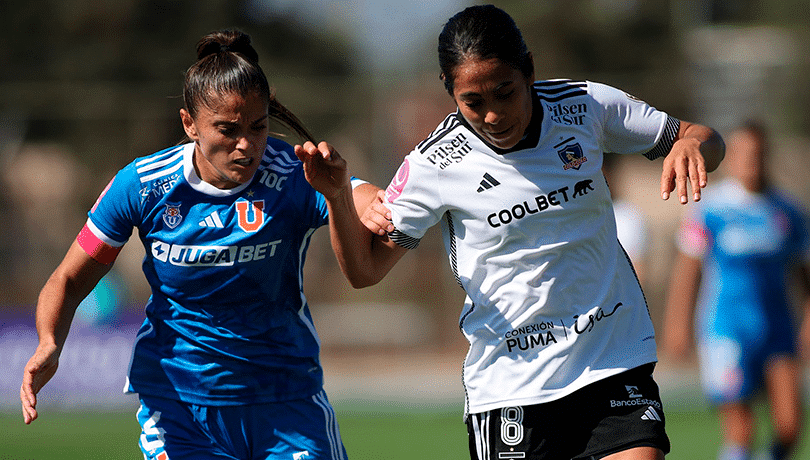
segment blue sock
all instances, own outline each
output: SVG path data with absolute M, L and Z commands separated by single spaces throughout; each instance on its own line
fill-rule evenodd
M 724 444 L 721 448 L 718 456 L 718 460 L 751 460 L 751 455 L 750 451 L 747 447 L 735 444 Z

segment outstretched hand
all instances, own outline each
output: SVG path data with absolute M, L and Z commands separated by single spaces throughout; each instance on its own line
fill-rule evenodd
M 661 178 L 661 196 L 666 201 L 673 191 L 677 191 L 680 204 L 686 204 L 689 200 L 689 189 L 691 188 L 693 201 L 700 201 L 702 189 L 706 187 L 708 180 L 708 173 L 716 169 L 724 157 L 725 153 L 725 145 L 719 134 L 712 129 L 702 125 L 681 121 L 677 138 L 670 151 L 664 160 Z
M 58 353 L 55 345 L 51 347 L 38 347 L 35 353 L 29 360 L 24 369 L 23 379 L 20 390 L 20 397 L 22 405 L 22 411 L 25 423 L 29 424 L 38 417 L 38 413 L 36 409 L 37 401 L 37 394 L 43 387 L 54 375 L 58 367 Z
M 661 195 L 664 200 L 668 199 L 671 192 L 676 191 L 681 205 L 689 202 L 688 192 L 691 187 L 693 193 L 692 199 L 696 202 L 701 200 L 701 191 L 707 184 L 707 170 L 705 160 L 700 150 L 700 140 L 692 138 L 688 138 L 677 141 L 671 151 L 664 160 L 661 181 Z
M 344 192 L 350 183 L 347 163 L 331 145 L 326 142 L 320 142 L 317 147 L 313 142 L 308 141 L 302 145 L 294 145 L 294 153 L 302 161 L 306 179 L 314 188 L 328 199 L 332 198 Z

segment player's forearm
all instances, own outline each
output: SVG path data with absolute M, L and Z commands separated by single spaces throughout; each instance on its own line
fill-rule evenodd
M 51 276 L 40 293 L 36 310 L 36 325 L 40 346 L 52 346 L 61 351 L 66 339 L 76 310 L 81 300 L 68 293 L 69 280 L 57 270 Z
M 98 263 L 90 258 L 78 244 L 75 240 L 64 259 L 49 278 L 39 294 L 36 312 L 36 326 L 41 346 L 51 344 L 61 350 L 67 337 L 76 310 L 83 299 L 89 294 L 99 281 L 109 270 L 112 266 Z
M 366 287 L 375 284 L 386 275 L 377 273 L 373 250 L 374 235 L 360 221 L 352 194 L 351 189 L 346 187 L 345 192 L 328 199 L 327 204 L 329 211 L 330 240 L 337 259 L 342 271 L 353 287 L 358 288 Z

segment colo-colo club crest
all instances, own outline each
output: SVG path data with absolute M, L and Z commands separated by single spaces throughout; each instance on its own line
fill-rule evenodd
M 558 150 L 557 152 L 564 165 L 563 168 L 565 170 L 574 169 L 578 170 L 583 163 L 587 161 L 587 157 L 585 157 L 581 146 L 578 142 L 571 142 L 576 139 L 573 137 L 565 140 L 555 146 Z

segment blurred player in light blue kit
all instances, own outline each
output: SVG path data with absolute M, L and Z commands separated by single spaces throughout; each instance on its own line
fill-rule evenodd
M 76 307 L 108 271 L 135 227 L 146 252 L 142 267 L 152 291 L 134 349 L 125 390 L 139 395 L 141 406 L 136 416 L 143 427 L 139 443 L 145 459 L 277 459 L 338 460 L 346 457 L 333 410 L 323 390 L 323 374 L 319 357 L 320 344 L 302 288 L 303 264 L 313 231 L 327 224 L 329 214 L 326 199 L 308 184 L 291 145 L 268 136 L 270 119 L 282 122 L 305 139 L 313 139 L 299 121 L 275 99 L 247 34 L 226 30 L 205 35 L 197 45 L 198 61 L 186 71 L 181 119 L 190 142 L 139 158 L 120 170 L 97 200 L 82 231 L 40 293 L 36 317 L 40 345 L 25 367 L 20 396 L 25 423 L 38 418 L 36 395 L 54 374 Z M 378 188 L 355 180 L 353 194 L 369 203 Z
M 710 402 L 718 407 L 724 431 L 724 443 L 718 458 L 722 460 L 751 459 L 756 422 L 751 402 L 760 390 L 767 390 L 775 436 L 769 452 L 773 459 L 787 459 L 801 432 L 802 410 L 801 393 L 802 371 L 796 349 L 808 346 L 810 322 L 806 313 L 798 343 L 789 287 L 792 282 L 799 281 L 805 293 L 810 285 L 808 266 L 810 256 L 806 217 L 792 198 L 770 185 L 766 176 L 766 132 L 760 124 L 748 121 L 731 137 L 725 164 L 726 178 L 706 193 L 706 199 L 688 210 L 678 234 L 677 243 L 680 252 L 674 267 L 664 323 L 664 349 L 674 357 L 684 357 L 690 349 L 694 327 L 703 388 Z M 808 312 L 809 300 L 802 311 Z

